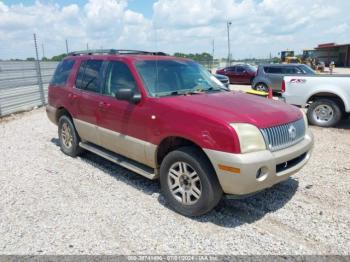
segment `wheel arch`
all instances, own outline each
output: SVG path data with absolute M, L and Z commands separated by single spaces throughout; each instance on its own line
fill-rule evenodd
M 318 92 L 313 94 L 307 99 L 306 104 L 308 105 L 314 101 L 321 99 L 331 99 L 339 103 L 339 104 L 344 113 L 345 112 L 349 111 L 348 105 L 347 105 L 343 102 L 345 101 L 342 96 L 335 93 L 324 91 L 326 92 Z
M 62 106 L 63 107 L 59 107 L 57 110 L 55 117 L 56 122 L 57 124 L 61 116 L 65 115 L 69 117 L 72 121 L 73 123 L 73 119 L 72 116 L 66 108 Z
M 181 147 L 187 146 L 191 146 L 194 147 L 202 153 L 202 154 L 208 161 L 214 170 L 215 170 L 209 158 L 201 146 L 191 140 L 190 139 L 179 136 L 170 136 L 166 137 L 161 141 L 157 147 L 155 154 L 155 159 L 157 168 L 159 168 L 165 156 L 169 153 Z

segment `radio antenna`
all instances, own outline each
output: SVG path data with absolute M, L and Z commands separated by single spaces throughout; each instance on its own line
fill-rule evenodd
M 155 64 L 156 68 L 156 75 L 155 88 L 155 92 L 158 93 L 159 74 L 158 67 L 158 56 L 156 56 Z M 157 27 L 155 21 L 154 23 L 154 36 L 155 52 L 159 53 L 158 48 L 158 44 Z

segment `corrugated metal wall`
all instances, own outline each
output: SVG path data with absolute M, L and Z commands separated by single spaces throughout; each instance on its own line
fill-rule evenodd
M 45 101 L 42 101 L 36 65 L 36 61 L 0 61 L 0 116 L 2 116 L 21 111 L 30 109 L 36 106 L 42 105 L 47 102 L 47 90 L 48 84 L 58 63 L 56 62 L 40 62 L 42 82 L 43 82 Z

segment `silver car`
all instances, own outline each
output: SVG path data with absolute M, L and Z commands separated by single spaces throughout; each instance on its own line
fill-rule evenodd
M 266 64 L 264 65 L 259 65 L 258 69 L 257 74 L 252 83 L 252 88 L 256 90 L 263 91 L 267 92 L 269 88 L 276 92 L 281 92 L 281 86 L 284 76 L 295 75 L 314 75 L 317 73 L 307 65 L 301 64 Z

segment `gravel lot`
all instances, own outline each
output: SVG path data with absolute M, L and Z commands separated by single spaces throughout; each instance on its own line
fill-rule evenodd
M 159 185 L 157 181 L 150 181 L 90 153 L 74 159 L 66 156 L 58 150 L 57 128 L 47 120 L 44 110 L 40 109 L 18 115 L 0 121 L 0 254 L 193 254 L 350 254 L 350 122 L 344 122 L 338 129 L 324 129 L 312 127 L 315 137 L 314 153 L 308 165 L 291 179 L 257 195 L 244 200 L 223 200 L 213 212 L 201 218 L 191 219 L 179 215 L 168 209 L 159 193 Z

